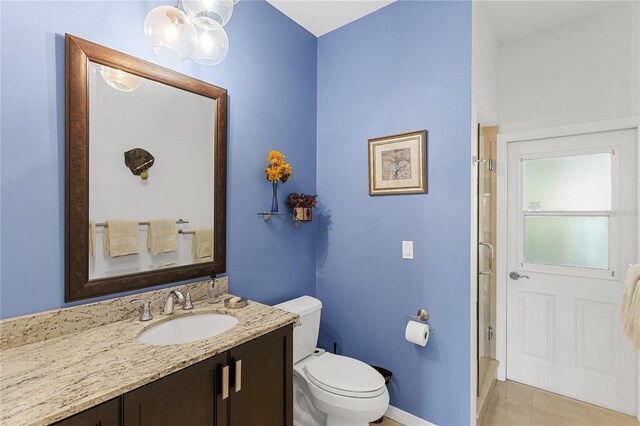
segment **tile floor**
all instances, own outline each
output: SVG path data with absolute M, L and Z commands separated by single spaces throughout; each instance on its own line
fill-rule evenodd
M 518 426 L 522 425 L 541 426 L 547 425 L 552 426 L 576 425 L 589 426 L 612 426 L 617 425 L 640 426 L 640 424 L 635 418 L 548 392 L 511 381 L 502 382 L 498 381 L 489 397 L 487 411 L 482 426 Z

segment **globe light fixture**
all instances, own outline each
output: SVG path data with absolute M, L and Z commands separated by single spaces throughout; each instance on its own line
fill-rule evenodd
M 200 64 L 209 65 L 213 65 L 221 63 L 227 55 L 229 47 L 229 40 L 225 30 L 220 24 L 215 23 L 215 25 L 208 23 L 205 28 L 197 25 L 198 43 L 192 55 L 192 59 Z
M 160 6 L 151 10 L 145 18 L 144 26 L 145 38 L 150 46 L 158 56 L 168 60 L 183 61 L 190 57 L 199 64 L 212 65 L 219 64 L 227 55 L 229 47 L 229 39 L 223 27 L 228 23 L 233 12 L 234 5 L 239 0 L 178 0 L 176 6 Z
M 151 10 L 147 15 L 145 19 L 144 26 L 145 37 L 148 43 L 157 55 L 165 59 L 175 61 L 183 61 L 190 57 L 194 50 L 197 44 L 197 35 L 195 27 L 191 19 L 182 11 L 176 7 L 168 6 L 160 6 Z
M 185 12 L 190 16 L 195 19 L 196 24 L 201 26 L 206 29 L 211 29 L 216 23 L 224 27 L 229 21 L 233 12 L 234 0 L 183 0 L 182 2 Z

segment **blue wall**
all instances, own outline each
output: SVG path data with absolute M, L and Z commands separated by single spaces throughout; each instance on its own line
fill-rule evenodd
M 471 2 L 430 2 L 409 1 L 395 3 L 318 39 L 318 133 L 317 146 L 318 192 L 321 198 L 317 251 L 317 296 L 323 301 L 321 345 L 329 350 L 338 341 L 338 352 L 390 369 L 394 374 L 391 384 L 391 404 L 439 425 L 469 425 L 470 354 L 469 291 L 470 269 L 469 241 L 470 233 Z M 369 197 L 368 188 L 367 139 L 422 129 L 428 129 L 428 194 Z M 421 307 L 429 309 L 436 332 L 425 349 L 404 341 L 405 314 L 414 314 Z M 414 260 L 401 260 L 401 240 L 414 240 Z
M 5 318 L 64 306 L 64 36 L 65 31 L 229 89 L 228 273 L 233 292 L 270 304 L 303 294 L 317 294 L 324 304 L 320 344 L 330 350 L 335 340 L 339 352 L 392 369 L 391 404 L 440 425 L 469 424 L 470 350 L 469 295 L 471 2 L 398 2 L 317 39 L 263 1 L 240 1 L 227 28 L 232 45 L 224 63 L 210 68 L 190 61 L 178 64 L 163 62 L 148 49 L 141 29 L 145 15 L 157 2 L 1 2 L 1 174 L 0 317 Z M 428 195 L 369 197 L 367 189 L 367 138 L 422 129 L 428 129 Z M 266 223 L 255 213 L 269 207 L 270 188 L 263 175 L 266 153 L 271 148 L 282 150 L 294 167 L 294 178 L 281 188 L 281 204 L 289 192 L 318 192 L 321 202 L 313 223 L 295 230 L 289 221 L 277 217 Z M 404 341 L 404 317 L 421 307 L 429 309 L 436 332 L 425 349 Z M 415 241 L 415 261 L 401 260 L 401 240 Z
M 160 3 L 140 1 L 114 2 L 15 2 L 1 1 L 1 237 L 0 317 L 5 318 L 64 306 L 64 33 L 70 33 L 226 88 L 229 92 L 228 225 L 227 270 L 233 292 L 267 303 L 277 302 L 303 294 L 315 294 L 315 225 L 294 229 L 290 221 L 278 219 L 266 223 L 255 213 L 269 208 L 271 188 L 264 178 L 265 158 L 270 148 L 285 152 L 294 169 L 293 179 L 281 188 L 281 204 L 289 192 L 314 192 L 316 187 L 316 38 L 265 2 L 243 1 L 236 6 L 232 19 L 226 28 L 230 38 L 230 53 L 221 65 L 210 67 L 187 61 L 179 64 L 164 62 L 153 54 L 143 38 L 143 22 L 147 12 Z

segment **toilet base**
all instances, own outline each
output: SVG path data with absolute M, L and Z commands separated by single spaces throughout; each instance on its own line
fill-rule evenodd
M 369 425 L 368 421 L 367 423 L 353 423 L 353 421 L 350 421 L 336 417 L 337 416 L 327 415 L 326 422 L 326 426 L 367 426 Z

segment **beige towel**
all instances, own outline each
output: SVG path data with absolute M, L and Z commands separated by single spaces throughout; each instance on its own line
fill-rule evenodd
M 177 250 L 177 229 L 176 222 L 173 218 L 169 220 L 153 220 L 149 221 L 149 225 L 147 231 L 147 247 L 154 256 L 161 253 L 173 252 Z
M 631 305 L 638 281 L 640 280 L 640 265 L 632 265 L 628 268 L 624 284 L 624 293 L 622 302 L 620 320 L 625 326 L 629 318 L 630 308 L 631 310 Z
M 94 246 L 95 248 L 95 221 L 90 221 L 89 226 L 89 256 L 93 256 L 95 251 Z
M 137 221 L 114 220 L 110 220 L 106 222 L 103 236 L 105 253 L 113 257 L 135 254 L 139 253 L 140 249 L 139 238 L 139 226 Z
M 631 265 L 628 270 L 624 285 L 625 286 L 620 318 L 623 325 L 624 334 L 632 341 L 636 351 L 640 352 L 640 289 L 638 285 L 640 281 L 640 265 Z
M 199 229 L 194 231 L 192 246 L 192 252 L 195 263 L 201 263 L 213 261 L 213 229 Z

